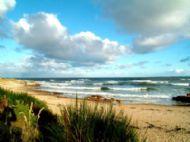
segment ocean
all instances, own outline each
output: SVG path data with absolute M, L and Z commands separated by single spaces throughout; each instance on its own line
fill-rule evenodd
M 31 78 L 26 78 L 24 79 L 37 81 L 42 85 L 37 90 L 45 90 L 51 92 L 58 92 L 63 94 L 64 96 L 72 98 L 76 98 L 76 94 L 78 98 L 83 98 L 92 95 L 100 95 L 105 97 L 121 99 L 125 104 L 134 103 L 139 104 L 137 103 L 144 104 L 164 104 L 169 105 L 182 104 L 171 99 L 172 97 L 180 95 L 185 95 L 190 92 L 190 77 L 145 77 L 143 78 Z

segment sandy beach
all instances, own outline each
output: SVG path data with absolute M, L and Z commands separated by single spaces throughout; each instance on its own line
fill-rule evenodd
M 126 114 L 132 119 L 133 125 L 137 130 L 141 137 L 146 137 L 148 142 L 190 142 L 190 106 L 177 106 L 146 104 L 130 104 L 126 105 L 122 104 L 115 104 L 114 109 L 118 112 L 122 111 Z M 0 79 L 0 87 L 17 92 L 25 92 L 41 100 L 45 101 L 50 109 L 55 113 L 59 114 L 59 105 L 69 105 L 75 103 L 75 99 L 67 98 L 56 93 L 52 93 L 44 91 L 35 90 L 35 87 L 40 85 L 36 82 L 32 81 L 27 81 L 12 79 Z M 95 104 L 95 102 L 91 101 L 87 101 L 88 104 Z M 108 103 L 99 103 L 104 106 L 104 105 L 108 106 Z

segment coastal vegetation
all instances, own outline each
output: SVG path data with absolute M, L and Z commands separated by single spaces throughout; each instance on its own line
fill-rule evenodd
M 131 125 L 131 122 L 129 118 L 121 113 L 117 114 L 111 106 L 105 108 L 97 105 L 93 107 L 89 106 L 86 101 L 79 103 L 77 99 L 75 105 L 71 106 L 60 106 L 61 114 L 57 115 L 53 114 L 47 107 L 46 103 L 24 93 L 16 93 L 0 88 L 0 117 L 0 141 L 13 142 L 33 142 L 37 141 L 39 142 L 43 141 L 54 142 L 97 142 L 101 141 L 118 142 L 122 141 L 131 142 L 135 142 L 139 141 L 138 136 L 135 130 Z

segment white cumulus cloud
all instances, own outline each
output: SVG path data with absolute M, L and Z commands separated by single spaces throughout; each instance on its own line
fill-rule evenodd
M 9 35 L 9 25 L 10 27 L 9 23 L 9 19 L 8 21 L 5 17 L 6 13 L 15 7 L 16 3 L 16 1 L 14 0 L 0 0 L 0 38 L 8 37 Z
M 103 39 L 99 37 L 90 31 L 77 33 L 73 35 L 69 34 L 67 29 L 59 20 L 56 15 L 42 12 L 36 14 L 30 15 L 26 15 L 17 22 L 13 22 L 13 31 L 15 40 L 24 46 L 24 47 L 29 48 L 49 58 L 57 59 L 58 60 L 67 61 L 73 64 L 87 65 L 100 64 L 114 61 L 119 55 L 126 53 L 129 50 L 128 47 L 119 44 L 118 42 L 107 39 Z
M 14 0 L 0 0 L 0 18 L 2 18 L 7 12 L 13 8 L 14 8 L 15 4 L 16 6 L 16 1 Z

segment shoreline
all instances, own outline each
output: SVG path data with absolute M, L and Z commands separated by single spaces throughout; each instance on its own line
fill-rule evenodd
M 186 105 L 189 103 L 185 101 L 182 102 L 172 99 L 178 96 L 182 96 L 187 94 L 189 90 L 188 85 L 189 85 L 188 80 L 183 79 L 179 78 L 174 78 L 170 79 L 164 78 L 153 79 L 146 77 L 148 78 L 139 78 L 135 79 L 125 78 L 118 79 L 118 78 L 89 78 L 35 78 L 33 79 L 42 85 L 36 89 L 52 92 L 58 92 L 69 98 L 75 98 L 76 94 L 81 99 L 91 96 L 102 96 L 105 98 L 112 98 L 117 99 L 121 101 L 125 104 L 150 104 L 173 105 Z M 32 81 L 32 77 L 27 79 Z
M 21 80 L 13 78 L 0 78 L 0 87 L 17 92 L 29 93 L 27 94 L 34 96 L 42 95 L 55 97 L 67 99 L 71 100 L 75 100 L 76 98 L 68 97 L 64 96 L 64 93 L 56 92 L 57 91 L 51 92 L 44 90 L 36 89 L 38 88 L 35 88 L 40 86 L 40 82 L 39 84 L 38 81 L 28 80 Z M 186 103 L 176 102 L 176 104 L 165 104 L 147 103 L 133 103 L 135 102 L 127 103 L 122 103 L 122 102 L 127 100 L 125 99 L 113 98 L 109 97 L 107 98 L 110 99 L 120 100 L 122 105 L 143 105 L 160 106 L 182 106 L 187 107 L 185 106 L 190 106 L 190 103 Z M 80 100 L 84 100 L 95 102 L 92 100 L 88 100 L 84 98 L 78 98 Z M 97 96 L 95 95 L 90 95 L 93 96 Z M 102 103 L 106 103 L 106 100 L 105 102 Z
M 167 141 L 186 141 L 190 140 L 190 107 L 181 105 L 170 105 L 150 104 L 119 104 L 113 104 L 113 108 L 118 112 L 122 111 L 132 119 L 133 125 L 137 130 L 141 137 L 147 137 L 147 141 L 156 141 L 160 142 Z M 21 80 L 13 79 L 4 79 L 0 78 L 0 87 L 13 91 L 27 93 L 32 96 L 38 99 L 45 101 L 50 109 L 55 113 L 59 114 L 59 105 L 69 105 L 74 104 L 76 100 L 73 98 L 68 98 L 63 96 L 56 92 L 52 93 L 46 91 L 34 90 L 35 87 L 39 86 L 38 82 L 32 81 Z M 87 100 L 87 103 L 91 105 L 96 104 L 96 102 Z M 97 103 L 103 106 L 108 106 L 109 103 L 105 103 Z M 84 99 L 79 99 L 80 101 Z

